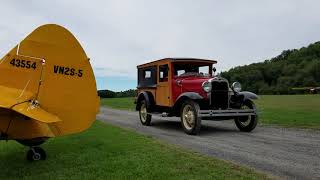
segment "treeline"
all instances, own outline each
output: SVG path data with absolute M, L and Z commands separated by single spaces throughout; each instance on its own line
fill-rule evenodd
M 127 97 L 135 97 L 136 95 L 136 90 L 132 89 L 131 89 L 124 91 L 116 92 L 109 90 L 100 90 L 98 91 L 98 95 L 102 98 L 110 98 Z
M 320 42 L 317 42 L 306 47 L 299 49 L 288 50 L 284 51 L 278 56 L 260 63 L 255 63 L 248 65 L 235 67 L 226 72 L 222 72 L 221 76 L 228 79 L 230 82 L 239 81 L 242 85 L 242 89 L 254 92 L 260 94 L 292 94 L 303 93 L 291 89 L 295 87 L 315 87 L 320 86 Z

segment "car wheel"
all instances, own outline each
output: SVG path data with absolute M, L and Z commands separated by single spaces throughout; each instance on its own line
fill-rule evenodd
M 148 114 L 146 101 L 144 99 L 142 102 L 141 100 L 139 111 L 139 117 L 142 124 L 148 126 L 151 124 L 151 120 L 152 116 L 149 114 Z
M 200 109 L 199 105 L 196 102 L 189 100 L 182 105 L 180 114 L 181 118 L 181 123 L 184 130 L 186 134 L 194 135 L 198 134 L 201 128 L 201 118 L 198 117 L 198 113 Z
M 245 132 L 251 132 L 256 127 L 258 120 L 258 116 L 256 115 L 252 115 L 250 116 L 238 117 L 235 119 L 235 123 L 239 130 Z M 241 107 L 241 109 L 255 109 L 255 105 L 252 101 L 246 100 Z

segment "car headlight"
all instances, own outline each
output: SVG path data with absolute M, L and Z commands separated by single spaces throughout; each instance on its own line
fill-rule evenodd
M 238 82 L 234 82 L 231 87 L 234 92 L 240 92 L 241 90 L 241 84 Z
M 212 87 L 210 82 L 206 81 L 202 83 L 202 87 L 204 91 L 208 93 L 209 92 L 210 92 Z

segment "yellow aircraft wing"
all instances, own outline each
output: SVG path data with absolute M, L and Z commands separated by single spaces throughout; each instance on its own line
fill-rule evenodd
M 49 124 L 50 123 L 59 122 L 62 120 L 57 117 L 57 116 L 50 113 L 41 108 L 40 106 L 32 104 L 31 102 L 26 102 L 19 104 L 15 105 L 12 109 L 17 112 L 40 122 Z

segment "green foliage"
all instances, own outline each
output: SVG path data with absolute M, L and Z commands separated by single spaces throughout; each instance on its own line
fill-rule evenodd
M 302 93 L 291 89 L 294 87 L 315 87 L 320 86 L 320 42 L 317 42 L 306 47 L 304 47 L 298 50 L 296 49 L 283 51 L 280 55 L 270 60 L 266 60 L 260 63 L 255 63 L 248 65 L 236 67 L 220 74 L 223 77 L 227 78 L 231 82 L 238 81 L 243 85 L 243 89 L 260 94 L 289 94 Z
M 98 90 L 98 96 L 102 98 L 112 98 L 116 97 L 116 93 L 112 91 L 108 90 Z
M 86 132 L 79 134 L 51 139 L 43 145 L 48 154 L 48 159 L 44 161 L 31 163 L 26 161 L 24 158 L 26 148 L 13 141 L 4 142 L 0 141 L 0 157 L 1 161 L 0 166 L 1 171 L 0 178 L 4 180 L 11 179 L 115 179 L 267 179 L 266 175 L 258 173 L 251 169 L 243 167 L 230 163 L 201 155 L 159 142 L 151 138 L 126 130 L 121 129 L 98 121 Z
M 113 98 L 130 97 L 135 97 L 136 95 L 136 90 L 132 89 L 129 89 L 129 90 L 117 92 L 114 92 L 110 90 L 100 90 L 98 91 L 98 95 L 102 98 Z

